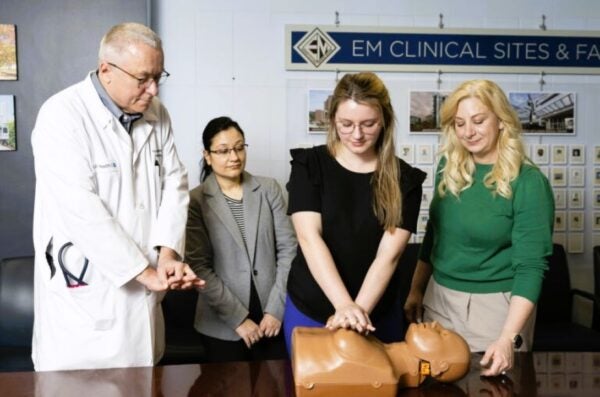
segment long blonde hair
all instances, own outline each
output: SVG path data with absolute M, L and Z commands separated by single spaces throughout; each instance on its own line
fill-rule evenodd
M 336 128 L 335 119 L 339 104 L 350 99 L 358 103 L 369 106 L 377 110 L 381 116 L 382 130 L 375 145 L 378 161 L 371 183 L 373 190 L 373 209 L 376 216 L 386 230 L 392 230 L 402 222 L 402 198 L 399 183 L 400 170 L 395 155 L 394 137 L 395 123 L 395 117 L 388 91 L 384 84 L 378 76 L 370 72 L 362 72 L 354 74 L 347 74 L 338 82 L 329 105 L 329 117 L 330 125 L 327 138 L 327 146 L 330 153 L 335 156 L 337 146 L 340 141 Z
M 489 80 L 470 80 L 464 82 L 445 99 L 440 110 L 443 141 L 439 154 L 447 161 L 441 172 L 441 179 L 438 189 L 439 195 L 444 196 L 447 191 L 458 197 L 461 192 L 472 185 L 475 168 L 475 163 L 471 154 L 464 148 L 456 134 L 455 127 L 455 116 L 460 102 L 467 98 L 478 98 L 502 122 L 503 128 L 498 132 L 497 149 L 498 157 L 491 170 L 484 178 L 484 185 L 503 197 L 508 198 L 512 197 L 512 189 L 510 184 L 519 174 L 521 165 L 525 162 L 530 163 L 525 154 L 521 134 L 522 129 L 519 117 L 501 88 L 495 83 Z

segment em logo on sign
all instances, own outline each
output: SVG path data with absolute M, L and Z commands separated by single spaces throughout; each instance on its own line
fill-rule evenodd
M 297 52 L 301 54 L 306 61 L 312 63 L 314 67 L 319 67 L 324 62 L 334 55 L 340 48 L 334 40 L 327 34 L 323 32 L 318 28 L 316 28 L 305 35 L 294 47 Z

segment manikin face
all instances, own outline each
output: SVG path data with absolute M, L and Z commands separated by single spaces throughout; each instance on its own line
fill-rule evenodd
M 457 136 L 464 148 L 471 153 L 476 163 L 487 164 L 493 164 L 497 159 L 497 143 L 500 130 L 504 127 L 503 124 L 492 111 L 488 108 L 477 98 L 469 97 L 460 101 L 456 112 L 454 125 Z
M 470 350 L 466 342 L 461 336 L 454 332 L 446 329 L 435 321 L 428 323 L 413 323 L 410 325 L 405 338 L 409 350 L 417 357 L 422 360 L 428 361 L 431 365 L 432 376 L 441 381 L 452 381 L 458 379 L 464 375 L 468 369 L 470 361 Z
M 121 53 L 116 59 L 102 62 L 99 67 L 99 77 L 112 100 L 126 113 L 142 113 L 148 109 L 154 96 L 158 94 L 159 89 L 156 81 L 163 71 L 163 56 L 162 52 L 142 43 L 129 46 L 128 50 Z M 136 79 L 146 79 L 150 77 L 155 77 L 146 84 L 142 84 Z
M 211 166 L 214 174 L 219 179 L 225 179 L 238 182 L 245 168 L 246 160 L 246 151 L 244 145 L 245 141 L 243 136 L 235 127 L 231 127 L 218 133 L 212 138 L 210 148 L 204 151 L 204 157 L 207 164 Z
M 350 152 L 357 155 L 367 154 L 371 154 L 375 152 L 375 145 L 382 130 L 381 118 L 378 110 L 370 106 L 356 102 L 352 98 L 342 102 L 338 105 L 335 120 L 337 134 L 343 147 Z

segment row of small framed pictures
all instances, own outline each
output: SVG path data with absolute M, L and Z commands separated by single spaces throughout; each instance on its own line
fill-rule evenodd
M 533 352 L 533 361 L 535 372 L 535 377 L 538 393 L 543 392 L 569 392 L 564 395 L 595 395 L 592 391 L 600 389 L 600 353 L 596 352 Z
M 566 145 L 564 144 L 528 144 L 526 147 L 526 153 L 536 165 L 555 164 L 561 165 L 561 164 L 584 165 L 586 157 L 585 154 L 585 145 L 579 144 Z M 427 144 L 400 144 L 398 147 L 398 156 L 410 164 L 433 164 L 437 153 L 437 145 Z M 595 146 L 594 151 L 593 164 L 600 164 L 600 146 Z
M 528 144 L 526 147 L 526 153 L 534 163 L 538 165 L 547 164 L 573 164 L 580 165 L 585 164 L 585 145 L 581 144 L 573 144 L 569 145 L 561 144 Z M 594 163 L 600 164 L 600 146 L 595 147 L 594 159 Z
M 567 232 L 569 233 L 561 232 L 553 232 L 553 242 L 561 245 L 565 248 L 568 253 L 577 254 L 584 253 L 584 232 Z
M 554 232 L 567 231 L 584 231 L 585 222 L 584 217 L 584 211 L 569 211 L 559 210 L 555 211 L 554 218 Z M 600 213 L 594 215 L 594 219 L 593 230 L 600 231 Z
M 585 208 L 585 189 L 570 189 L 554 188 L 553 190 L 555 202 L 555 209 L 559 210 L 562 209 L 581 209 Z M 593 208 L 597 208 L 600 209 L 600 189 L 593 189 Z

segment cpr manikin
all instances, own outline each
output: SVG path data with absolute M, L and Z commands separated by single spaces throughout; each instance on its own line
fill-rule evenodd
M 381 397 L 396 396 L 398 388 L 418 387 L 428 375 L 441 382 L 453 382 L 463 377 L 469 371 L 470 357 L 470 350 L 464 339 L 455 332 L 447 330 L 437 323 L 410 324 L 404 342 L 385 344 L 372 336 L 364 336 L 352 330 L 340 329 L 333 331 L 323 328 L 298 327 L 294 329 L 292 343 L 292 366 L 297 397 L 318 396 L 339 397 L 368 396 Z

